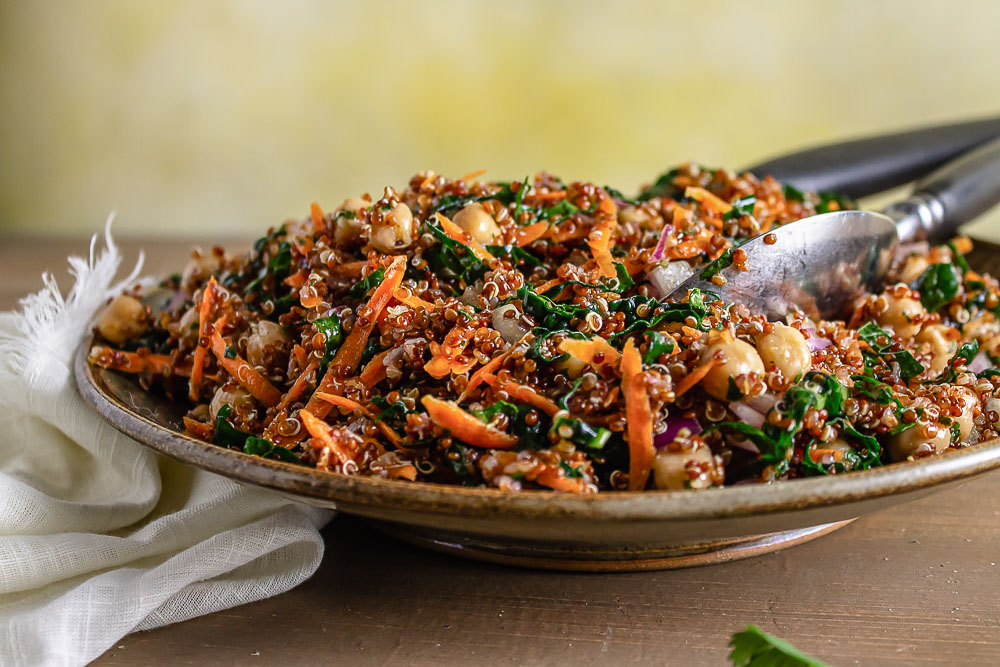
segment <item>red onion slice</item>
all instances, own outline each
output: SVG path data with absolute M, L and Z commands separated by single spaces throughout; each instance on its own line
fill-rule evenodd
M 664 226 L 657 244 L 650 258 L 650 261 L 655 262 L 662 261 L 668 237 L 674 229 L 673 224 L 665 224 Z
M 741 402 L 730 402 L 729 407 L 736 416 L 743 422 L 756 428 L 760 428 L 763 424 L 765 418 L 764 414 L 756 410 L 751 406 Z
M 815 352 L 816 351 L 825 349 L 834 343 L 828 339 L 820 337 L 818 335 L 813 328 L 803 328 L 803 331 L 808 332 L 809 335 L 806 341 L 811 351 Z
M 658 449 L 663 448 L 675 439 L 680 430 L 685 428 L 691 431 L 692 434 L 702 433 L 703 429 L 698 420 L 681 417 L 667 417 L 667 427 L 665 431 L 654 436 L 654 446 Z
M 980 351 L 968 365 L 968 370 L 973 373 L 977 374 L 993 367 L 993 365 L 989 357 L 985 351 Z

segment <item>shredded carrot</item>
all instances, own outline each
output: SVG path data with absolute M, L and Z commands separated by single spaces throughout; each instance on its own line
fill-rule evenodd
M 715 366 L 725 362 L 712 358 L 701 365 L 697 367 L 679 381 L 677 383 L 674 388 L 675 396 L 679 397 L 699 383 Z
M 300 269 L 300 270 L 286 278 L 283 282 L 293 288 L 297 289 L 303 286 L 308 278 L 308 272 L 304 269 Z
M 543 294 L 550 289 L 558 285 L 563 282 L 563 279 L 557 278 L 552 279 L 544 282 L 536 286 L 534 291 L 539 294 Z
M 813 462 L 818 463 L 824 456 L 828 454 L 832 456 L 834 462 L 838 462 L 842 460 L 844 455 L 843 451 L 831 449 L 818 448 L 810 451 L 809 455 Z
M 301 306 L 306 309 L 313 309 L 323 303 L 323 297 L 312 289 L 310 294 L 304 294 L 300 290 L 299 297 Z
M 515 229 L 513 243 L 518 246 L 525 246 L 545 236 L 549 229 L 549 224 L 546 220 Z
M 568 477 L 560 473 L 559 468 L 547 466 L 537 475 L 534 481 L 539 484 L 558 491 L 579 493 L 583 492 L 583 480 L 581 479 Z
M 435 308 L 433 304 L 410 293 L 408 289 L 402 287 L 395 290 L 393 294 L 394 298 L 398 301 L 417 310 L 425 310 L 429 312 L 433 312 Z
M 532 199 L 546 201 L 558 201 L 566 198 L 567 194 L 566 190 L 560 191 L 540 192 L 530 195 Z
M 221 334 L 222 329 L 226 323 L 225 317 L 220 317 L 214 324 L 214 330 L 211 338 L 212 350 L 221 366 L 241 385 L 256 398 L 266 405 L 275 407 L 280 401 L 283 395 L 270 382 L 267 378 L 261 375 L 239 355 L 234 353 L 232 357 L 227 356 L 227 345 Z
M 551 417 L 560 410 L 558 405 L 550 399 L 538 393 L 532 388 L 509 381 L 501 385 L 501 389 L 520 401 L 527 403 L 544 412 Z
M 201 422 L 185 416 L 182 419 L 187 431 L 201 439 L 211 441 L 214 433 L 213 425 Z
M 327 402 L 337 407 L 350 412 L 357 410 L 365 411 L 362 405 L 350 399 L 334 394 L 318 391 L 314 395 L 316 398 Z
M 411 481 L 415 481 L 417 476 L 417 468 L 411 464 L 407 464 L 405 465 L 387 470 L 391 478 L 402 478 Z
M 320 206 L 316 202 L 310 203 L 310 212 L 313 224 L 314 232 L 318 233 L 322 231 L 324 227 L 324 213 Z
M 424 364 L 423 369 L 429 375 L 437 379 L 441 379 L 446 377 L 451 374 L 460 375 L 469 371 L 476 363 L 476 359 L 471 355 L 466 356 L 460 353 L 454 355 L 450 355 L 443 351 L 432 356 L 431 360 Z
M 972 241 L 968 237 L 962 236 L 958 236 L 953 239 L 952 243 L 957 251 L 964 254 L 971 252 L 973 248 Z
M 170 355 L 154 354 L 144 350 L 136 352 L 123 351 L 101 346 L 95 346 L 90 350 L 88 361 L 101 367 L 128 373 L 142 373 L 146 372 L 184 376 L 190 374 L 184 369 L 172 367 Z
M 478 369 L 471 375 L 467 384 L 461 396 L 460 401 L 469 393 L 485 380 L 486 375 L 491 374 L 499 368 L 507 357 L 507 353 L 505 352 L 494 357 L 488 362 Z
M 695 200 L 702 204 L 705 208 L 714 213 L 719 214 L 724 214 L 729 211 L 732 207 L 731 205 L 707 190 L 701 187 L 695 187 L 689 186 L 685 188 L 684 196 Z
M 405 271 L 406 257 L 401 255 L 396 257 L 388 268 L 382 281 L 375 289 L 366 307 L 362 308 L 359 312 L 368 312 L 369 326 L 363 326 L 360 320 L 355 324 L 347 338 L 338 350 L 331 363 L 327 374 L 332 380 L 331 371 L 346 368 L 356 369 L 363 354 L 365 345 L 377 319 L 391 300 L 393 294 L 401 283 Z
M 203 291 L 202 299 L 199 309 L 199 317 L 197 346 L 194 352 L 192 370 L 189 383 L 189 399 L 196 403 L 199 397 L 207 346 L 202 343 L 207 337 L 207 327 L 214 308 L 217 284 L 213 275 Z
M 298 400 L 303 396 L 311 373 L 318 368 L 319 363 L 317 359 L 312 359 L 304 368 L 295 381 L 279 402 L 275 411 L 275 417 L 281 417 L 283 420 L 287 415 L 287 409 L 289 405 Z M 273 418 L 265 426 L 271 426 L 269 425 L 277 419 Z
M 360 374 L 360 379 L 365 387 L 371 388 L 381 381 L 387 378 L 385 359 L 391 350 L 387 350 L 378 354 L 369 361 Z
M 582 361 L 596 367 L 605 364 L 616 365 L 621 357 L 620 353 L 603 338 L 599 336 L 586 340 L 567 338 L 560 342 L 559 349 Z M 599 363 L 596 359 L 599 354 L 603 357 Z
M 472 446 L 495 449 L 512 449 L 518 442 L 518 437 L 496 430 L 465 411 L 453 402 L 439 399 L 426 394 L 421 400 L 431 420 L 437 425 L 450 431 L 455 437 Z
M 642 361 L 631 337 L 626 343 L 622 355 L 621 363 L 622 375 L 622 389 L 625 400 L 630 459 L 629 469 L 628 490 L 633 491 L 644 489 L 650 474 L 655 453 L 652 430 L 653 422 L 649 398 L 643 380 Z
M 393 429 L 383 422 L 375 417 L 371 418 L 375 420 L 375 425 L 386 438 L 398 449 L 408 451 L 404 445 L 402 439 Z
M 308 354 L 304 348 L 299 344 L 295 344 L 293 348 L 292 353 L 295 357 L 300 367 L 305 367 L 308 362 Z
M 338 378 L 346 369 L 356 370 L 361 359 L 369 337 L 381 313 L 392 299 L 392 295 L 402 282 L 406 265 L 406 255 L 395 256 L 382 281 L 375 289 L 367 305 L 359 311 L 365 313 L 366 326 L 362 324 L 362 317 L 357 321 L 331 361 L 326 373 L 319 383 L 317 390 L 332 394 Z M 314 397 L 310 398 L 305 409 L 322 418 L 329 412 L 330 405 Z
M 472 172 L 468 173 L 461 177 L 460 181 L 461 180 L 466 182 L 471 181 L 486 173 L 488 171 L 485 169 L 480 169 Z
M 336 276 L 347 278 L 360 277 L 364 268 L 370 264 L 367 260 L 363 260 L 359 261 L 349 262 L 335 265 L 331 270 Z
M 435 216 L 447 236 L 453 240 L 466 245 L 472 252 L 475 257 L 484 263 L 495 259 L 495 257 L 490 253 L 480 244 L 465 233 L 461 228 L 446 217 L 439 213 L 435 213 Z
M 588 237 L 588 244 L 602 276 L 607 277 L 614 277 L 616 274 L 610 250 L 613 235 L 617 226 L 617 210 L 614 201 L 609 197 L 605 197 L 600 203 L 597 215 L 597 220 Z
M 334 454 L 342 464 L 353 459 L 353 452 L 349 451 L 343 447 L 342 438 L 334 438 L 333 429 L 321 419 L 312 414 L 309 410 L 304 408 L 299 411 L 299 415 L 309 435 L 318 440 Z

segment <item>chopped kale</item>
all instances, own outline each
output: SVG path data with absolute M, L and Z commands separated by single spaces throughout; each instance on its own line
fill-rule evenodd
M 873 322 L 868 322 L 858 330 L 858 337 L 870 346 L 876 356 L 889 363 L 896 363 L 899 368 L 899 375 L 904 380 L 908 380 L 922 373 L 925 369 L 913 356 L 910 352 L 900 347 L 897 351 L 892 348 L 899 346 L 894 343 L 890 334 L 880 328 Z M 884 338 L 887 342 L 883 343 L 879 342 Z
M 921 303 L 928 311 L 935 312 L 950 302 L 957 295 L 962 280 L 951 263 L 939 263 L 932 265 L 921 274 L 912 286 L 921 293 Z

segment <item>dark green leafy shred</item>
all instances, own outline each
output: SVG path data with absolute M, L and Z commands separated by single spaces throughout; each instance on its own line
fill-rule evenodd
M 978 340 L 974 340 L 961 346 L 954 356 L 949 361 L 945 369 L 933 382 L 937 384 L 944 383 L 953 383 L 957 379 L 958 373 L 955 366 L 958 361 L 962 361 L 967 366 L 975 357 L 979 351 L 979 347 Z
M 600 450 L 604 448 L 611 436 L 611 431 L 602 427 L 594 427 L 581 420 L 568 416 L 557 415 L 552 424 L 552 429 L 559 437 L 570 441 L 587 449 L 594 450 Z M 573 433 L 567 436 L 569 432 Z
M 878 327 L 874 322 L 868 322 L 858 330 L 858 337 L 870 346 L 876 356 L 884 360 L 888 363 L 895 362 L 899 367 L 899 374 L 902 379 L 907 381 L 923 372 L 924 368 L 913 356 L 909 351 L 902 349 L 895 351 L 891 350 L 893 346 L 892 335 Z M 889 341 L 883 345 L 879 342 L 883 336 Z
M 385 276 L 385 269 L 381 267 L 376 270 L 354 284 L 348 291 L 351 296 L 359 299 L 365 297 L 368 293 L 382 282 Z
M 317 330 L 325 335 L 324 352 L 322 360 L 319 368 L 318 377 L 323 377 L 333 358 L 342 343 L 344 338 L 341 320 L 337 314 L 332 314 L 324 318 L 317 319 L 313 323 Z
M 739 199 L 731 204 L 732 208 L 723 215 L 723 220 L 737 219 L 743 216 L 749 215 L 753 215 L 754 207 L 757 201 L 755 196 L 751 195 Z
M 229 345 L 226 345 L 225 350 L 225 355 L 224 353 L 225 358 L 230 359 L 235 359 L 238 355 L 238 354 L 235 348 Z
M 636 198 L 636 202 L 645 202 L 655 197 L 672 198 L 676 198 L 683 191 L 674 184 L 674 179 L 679 175 L 679 169 L 673 168 L 659 176 L 654 183 L 640 193 Z
M 958 292 L 961 284 L 960 276 L 951 263 L 938 263 L 932 265 L 921 274 L 912 286 L 920 292 L 922 305 L 929 311 L 936 312 L 954 299 Z
M 711 262 L 703 268 L 699 275 L 701 280 L 709 280 L 714 276 L 718 274 L 725 269 L 732 265 L 733 261 L 732 257 L 735 247 L 729 247 L 716 259 Z
M 789 201 L 805 202 L 805 193 L 801 190 L 789 184 L 786 184 L 782 186 L 784 198 Z
M 842 210 L 851 208 L 855 208 L 854 202 L 849 198 L 833 193 L 825 192 L 818 193 L 819 201 L 816 207 L 816 213 L 823 213 Z
M 221 407 L 214 422 L 214 444 L 227 448 L 240 450 L 246 453 L 262 457 L 272 457 L 281 460 L 294 463 L 301 463 L 300 457 L 288 449 L 274 444 L 269 441 L 238 430 L 229 423 L 228 419 L 233 409 L 227 404 Z
M 655 364 L 661 355 L 672 353 L 675 347 L 675 342 L 673 338 L 665 333 L 654 331 L 648 331 L 649 341 L 647 350 L 643 356 L 643 364 Z
M 507 401 L 499 401 L 481 410 L 471 413 L 485 423 L 491 423 L 500 412 L 509 418 L 507 432 L 518 437 L 517 449 L 543 449 L 549 446 L 547 435 L 550 425 L 550 421 L 547 415 L 541 413 L 531 405 L 525 404 L 516 405 Z M 532 424 L 528 424 L 527 414 L 532 413 L 537 417 Z

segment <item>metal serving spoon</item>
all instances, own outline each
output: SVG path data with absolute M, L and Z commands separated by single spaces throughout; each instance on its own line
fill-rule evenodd
M 674 289 L 667 297 L 671 300 L 681 299 L 692 288 L 715 292 L 727 302 L 739 302 L 771 318 L 778 318 L 799 309 L 811 317 L 828 319 L 843 316 L 855 299 L 866 291 L 880 291 L 899 242 L 947 239 L 961 225 L 1000 202 L 1000 140 L 995 140 L 949 163 L 918 182 L 910 196 L 887 207 L 883 213 L 851 210 L 816 215 L 788 224 L 756 237 L 739 246 L 747 255 L 746 270 L 741 272 L 734 266 L 720 268 L 719 259 L 705 267 Z M 713 274 L 722 276 L 726 283 L 720 286 L 710 281 Z

